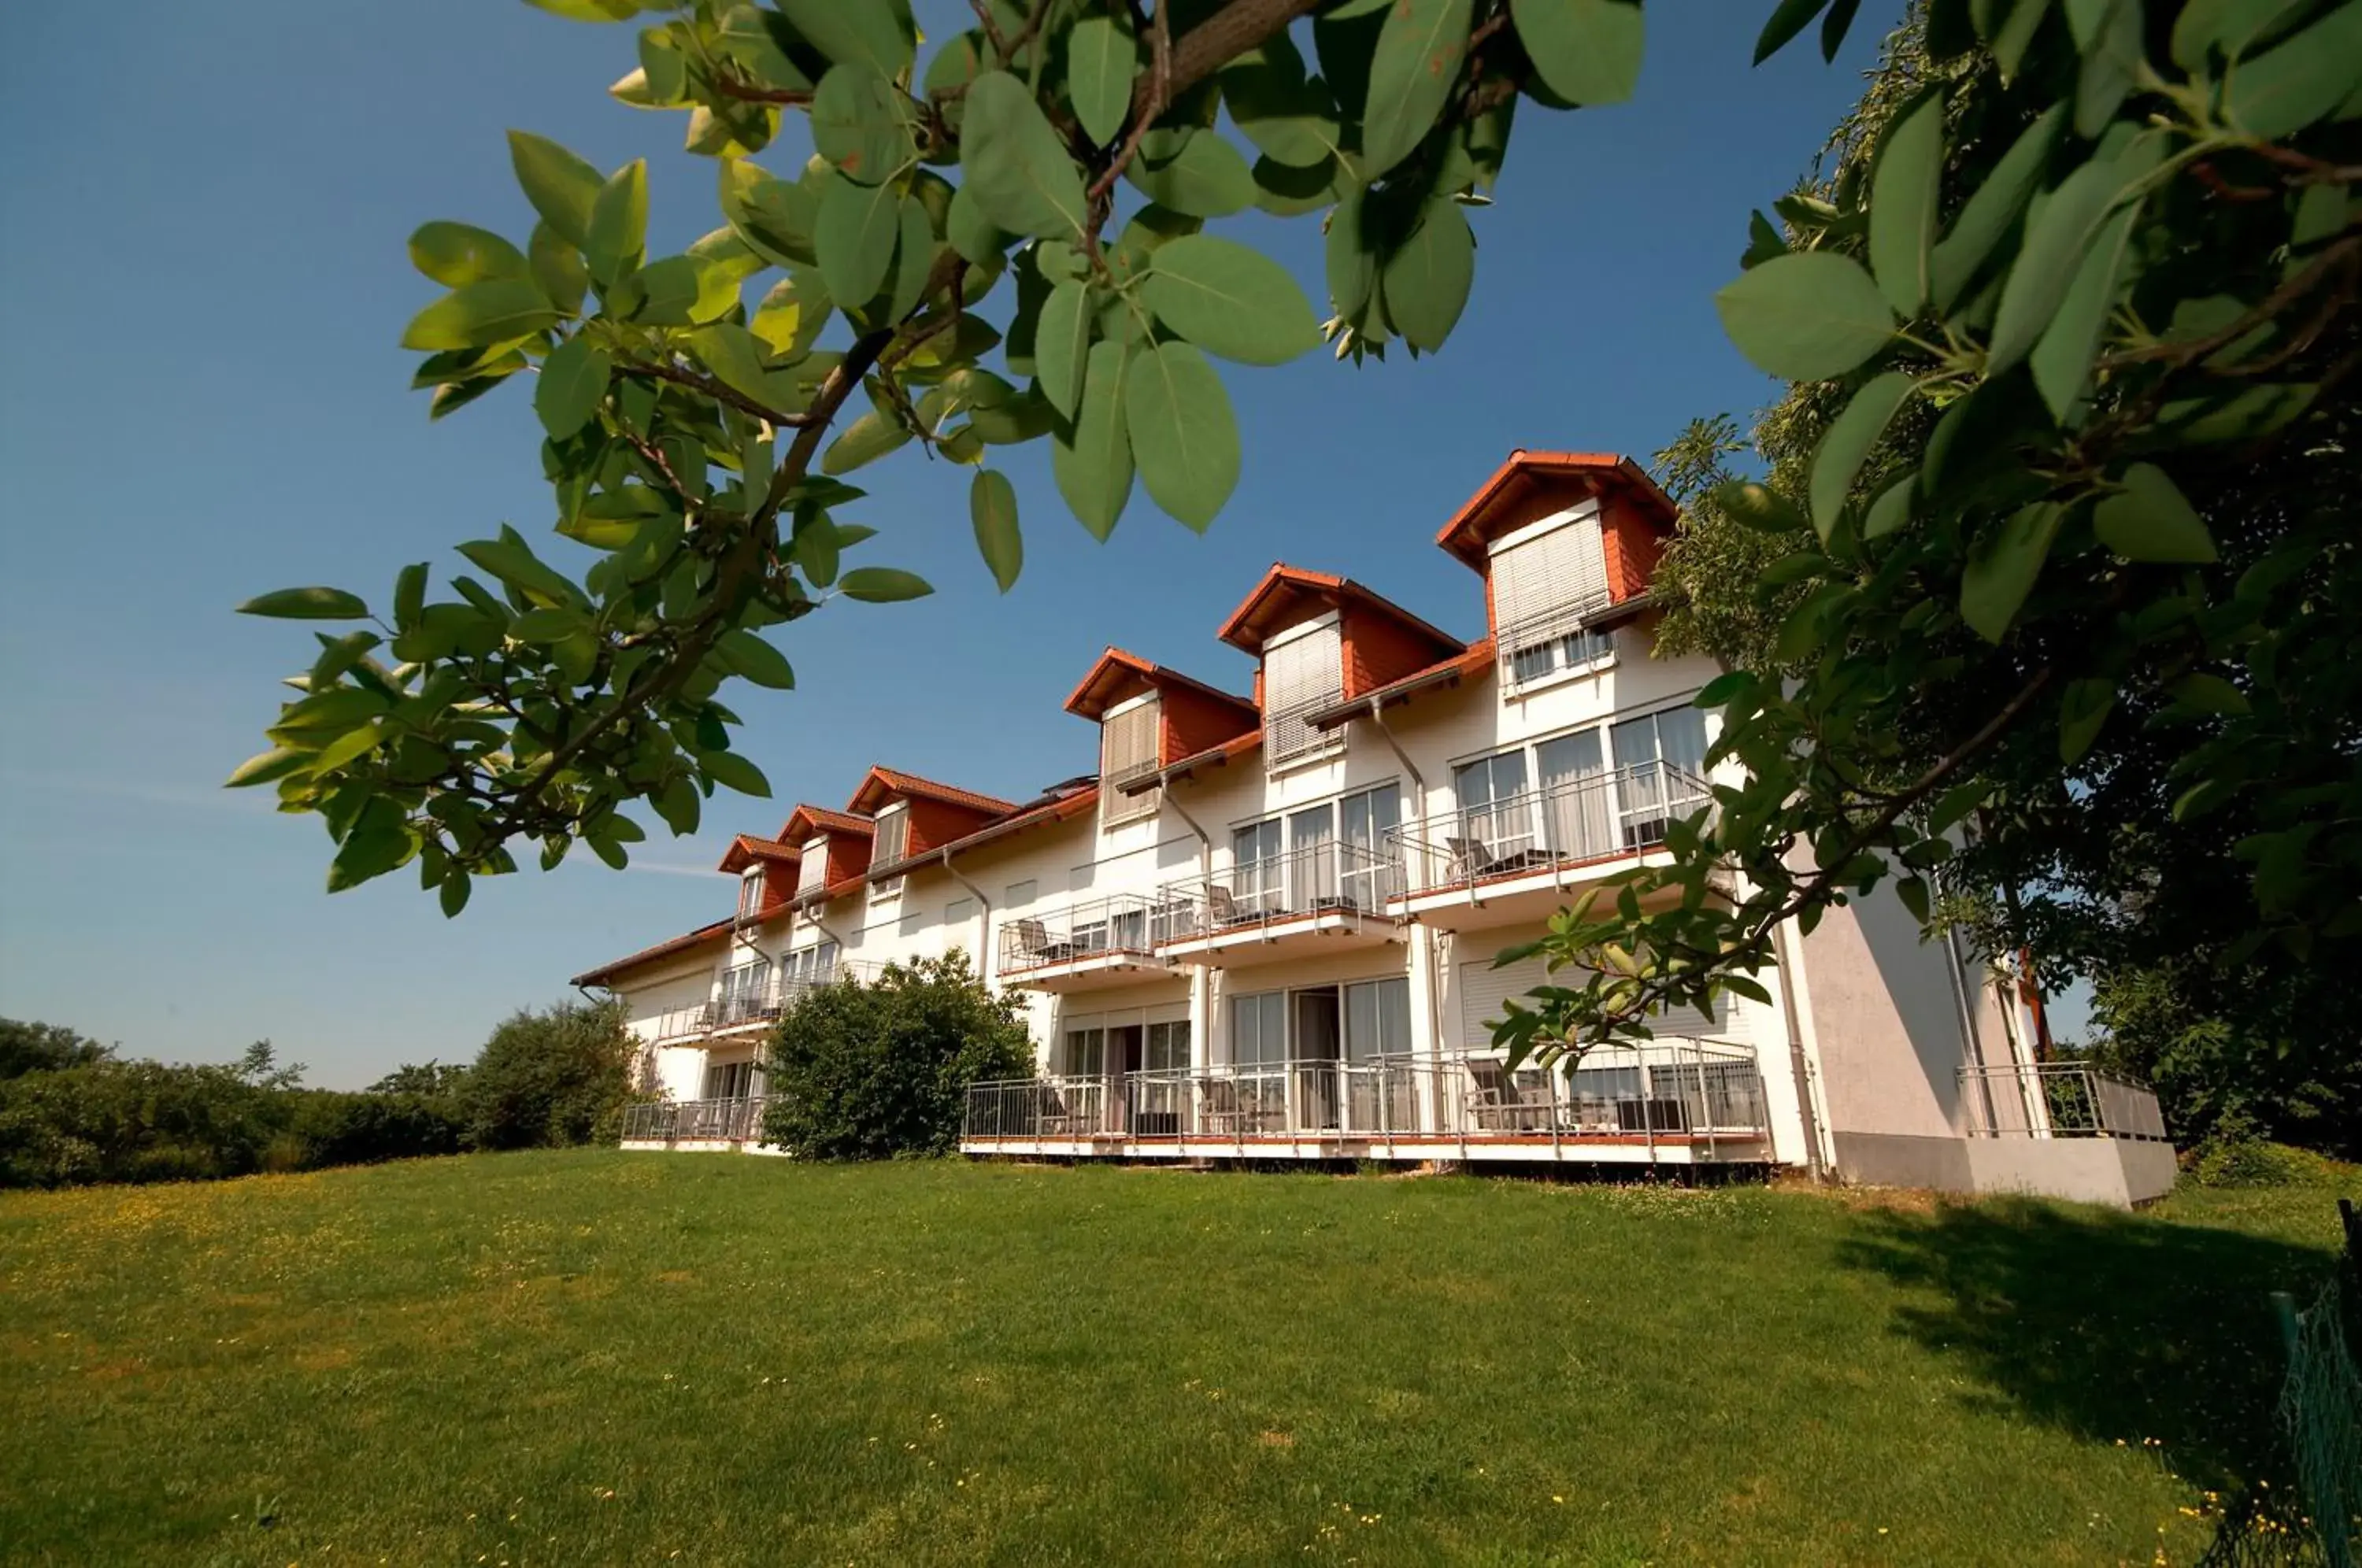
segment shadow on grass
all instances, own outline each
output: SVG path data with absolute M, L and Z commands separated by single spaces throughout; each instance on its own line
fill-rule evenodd
M 2268 1293 L 2278 1288 L 2311 1293 L 2333 1264 L 2328 1253 L 2234 1231 L 2031 1203 L 1945 1204 L 1927 1213 L 1871 1213 L 1839 1253 L 1848 1265 L 1884 1275 L 1917 1297 L 1899 1309 L 1896 1329 L 1959 1364 L 1982 1386 L 1975 1397 L 2092 1441 L 2156 1447 L 2176 1474 L 2225 1493 L 2260 1474 L 2279 1481 L 2284 1466 L 2271 1422 L 2285 1364 Z

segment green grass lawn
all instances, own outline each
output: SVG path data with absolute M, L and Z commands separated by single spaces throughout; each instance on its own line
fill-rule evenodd
M 2306 1189 L 2181 1195 L 2143 1217 L 2036 1203 L 1927 1205 L 1783 1190 L 1569 1187 L 1498 1180 L 909 1165 L 817 1168 L 748 1157 L 589 1153 L 478 1157 L 215 1185 L 0 1196 L 0 1559 L 111 1563 L 975 1562 L 2048 1563 L 2190 1562 L 2204 1544 L 2203 1496 L 2259 1463 L 2279 1353 L 2265 1292 L 2317 1279 L 2332 1253 L 2337 1169 Z

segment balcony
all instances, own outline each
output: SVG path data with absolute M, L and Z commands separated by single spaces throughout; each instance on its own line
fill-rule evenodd
M 621 1142 L 625 1145 L 698 1143 L 741 1144 L 760 1142 L 767 1096 L 637 1103 L 626 1107 Z
M 808 973 L 776 968 L 710 1006 L 710 1033 L 722 1034 L 758 1027 L 776 1021 L 784 1010 L 815 990 L 848 981 L 873 983 L 883 967 L 872 961 L 841 960 Z
M 1220 1066 L 1087 1077 L 1041 1077 L 976 1084 L 967 1094 L 961 1148 L 970 1154 L 1105 1154 L 1131 1157 L 1466 1158 L 1623 1163 L 1755 1162 L 1771 1157 L 1767 1099 L 1753 1052 L 1744 1045 L 1671 1039 L 1590 1051 L 1572 1077 L 1534 1067 L 1510 1072 L 1498 1057 L 1481 1054 Z
M 1330 839 L 1299 846 L 1280 855 L 1234 863 L 1227 876 L 1175 881 L 1164 888 L 1159 906 L 1167 928 L 1156 949 L 1168 957 L 1190 961 L 1247 961 L 1290 956 L 1310 949 L 1401 940 L 1401 926 L 1386 911 L 1405 891 L 1402 862 L 1385 851 Z
M 1963 1106 L 1970 1137 L 2104 1138 L 2162 1142 L 2168 1138 L 2158 1099 L 2149 1087 L 2070 1062 L 1959 1068 Z
M 1131 983 L 1172 967 L 1156 950 L 1178 930 L 1182 909 L 1171 900 L 1138 895 L 1115 895 L 1075 905 L 1062 913 L 1022 917 L 1007 922 L 1000 929 L 997 975 L 1008 984 L 1043 991 L 1069 992 Z
M 711 1030 L 712 1010 L 709 1004 L 701 1003 L 694 1006 L 668 1010 L 653 1020 L 642 1037 L 650 1045 L 661 1046 L 684 1043 L 704 1037 Z
M 1578 777 L 1485 804 L 1435 814 L 1396 830 L 1411 885 L 1391 906 L 1393 912 L 1450 928 L 1454 908 L 1486 907 L 1489 921 L 1546 911 L 1575 884 L 1628 867 L 1663 844 L 1670 824 L 1715 805 L 1706 781 L 1669 763 L 1656 762 Z

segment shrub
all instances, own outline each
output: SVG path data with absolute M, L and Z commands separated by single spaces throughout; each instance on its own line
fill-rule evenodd
M 91 1065 L 112 1056 L 112 1048 L 83 1036 L 70 1028 L 36 1021 L 0 1019 L 0 1079 L 12 1078 L 34 1071 L 52 1071 Z
M 1033 1068 L 1033 1050 L 1014 999 L 992 996 L 977 978 L 965 955 L 955 950 L 944 958 L 889 966 L 874 984 L 848 981 L 811 991 L 783 1016 L 771 1037 L 766 1066 L 772 1098 L 765 1126 L 767 1139 L 802 1156 L 825 1159 L 866 1159 L 945 1154 L 955 1148 L 967 1086 L 979 1079 L 1024 1076 Z
M 465 1145 L 468 1128 L 464 1109 L 455 1097 L 411 1093 L 364 1092 L 351 1093 L 315 1089 L 295 1092 L 289 1135 L 298 1141 L 301 1152 L 300 1168 L 380 1163 L 390 1160 L 458 1154 Z
M 89 1182 L 196 1179 L 242 1175 L 263 1168 L 265 1152 L 286 1129 L 288 1091 L 294 1070 L 276 1067 L 268 1043 L 258 1043 L 236 1065 L 176 1065 L 104 1058 L 61 1069 L 30 1071 L 0 1081 L 0 1184 L 42 1186 Z
M 619 1136 L 622 1109 L 629 1095 L 632 1043 L 619 1002 L 583 1003 L 559 1002 L 542 1011 L 520 1010 L 498 1027 L 460 1084 L 469 1146 L 490 1150 L 572 1145 Z
M 2213 1187 L 2269 1187 L 2299 1185 L 2306 1176 L 2301 1153 L 2267 1140 L 2254 1120 L 2235 1111 L 2221 1120 L 2205 1141 L 2191 1152 L 2189 1162 L 2190 1176 L 2202 1186 Z

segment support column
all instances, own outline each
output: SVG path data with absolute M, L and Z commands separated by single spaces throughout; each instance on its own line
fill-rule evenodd
M 1416 922 L 1410 928 L 1408 964 L 1408 1006 L 1414 1030 L 1419 1037 L 1413 1042 L 1415 1064 L 1420 1068 L 1416 1075 L 1418 1130 L 1431 1132 L 1444 1130 L 1441 1088 L 1443 1055 L 1446 1042 L 1442 1031 L 1442 965 L 1449 961 L 1441 950 L 1445 934 Z

